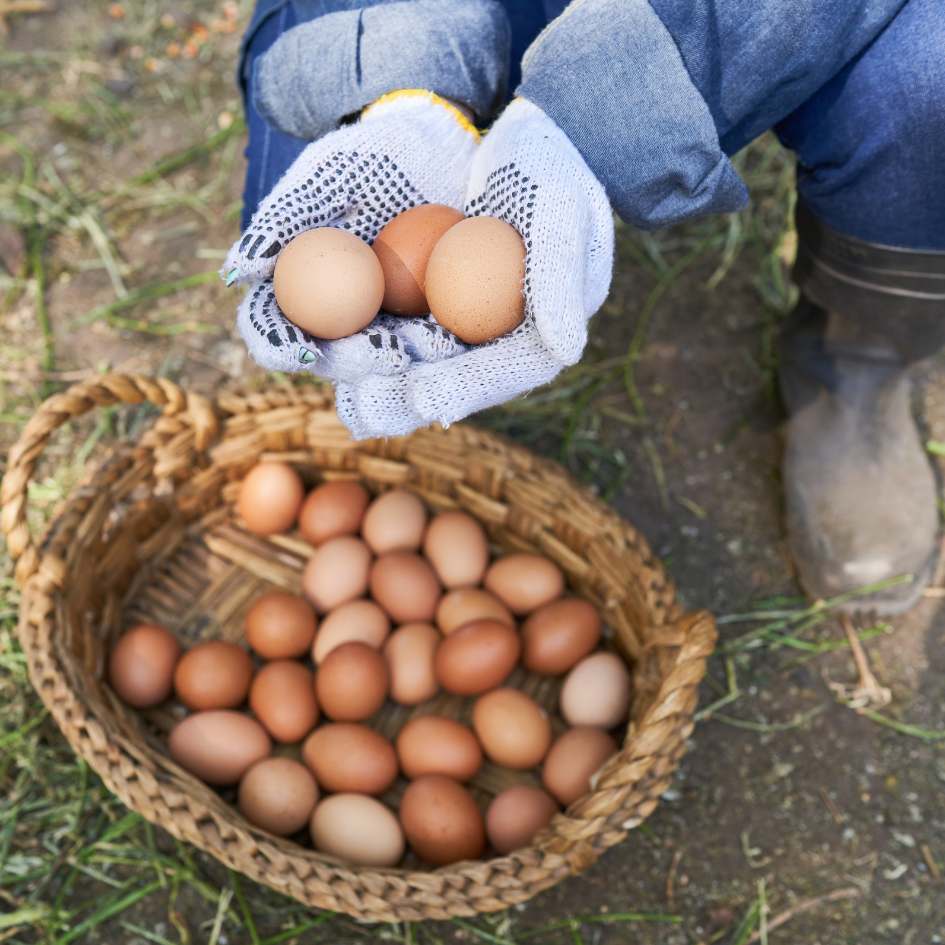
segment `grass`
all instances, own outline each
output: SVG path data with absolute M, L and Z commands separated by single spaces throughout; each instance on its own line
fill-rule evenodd
M 184 48 L 195 32 L 190 17 L 208 24 L 225 17 L 222 1 L 194 0 L 186 17 L 156 0 L 124 3 L 118 19 L 91 7 L 83 28 L 52 25 L 36 48 L 0 47 L 0 69 L 16 78 L 0 91 L 0 224 L 22 236 L 25 250 L 17 272 L 0 273 L 0 445 L 7 447 L 41 398 L 81 371 L 123 367 L 208 383 L 243 369 L 221 370 L 231 339 L 233 296 L 222 292 L 214 270 L 236 226 L 243 127 L 231 81 L 236 36 L 214 32 L 188 60 L 165 55 L 172 43 Z M 723 891 L 697 877 L 670 907 L 656 882 L 631 870 L 603 894 L 589 883 L 553 909 L 546 905 L 446 923 L 368 927 L 297 904 L 239 876 L 128 811 L 72 753 L 30 685 L 14 627 L 19 601 L 8 558 L 0 554 L 0 943 L 137 942 L 261 945 L 339 943 L 554 945 L 697 942 L 704 911 L 717 898 L 736 897 L 738 915 L 712 940 L 732 945 L 765 939 L 770 887 L 733 878 Z M 682 288 L 695 299 L 718 299 L 741 285 L 756 313 L 759 342 L 747 368 L 771 401 L 775 388 L 773 345 L 780 319 L 794 301 L 785 266 L 792 252 L 792 165 L 772 139 L 765 139 L 737 159 L 756 200 L 745 212 L 652 235 L 620 228 L 618 277 L 613 294 L 593 326 L 588 357 L 549 386 L 488 415 L 481 421 L 556 459 L 608 500 L 622 501 L 648 483 L 661 516 L 689 515 L 708 528 L 715 512 L 696 493 L 685 495 L 672 475 L 676 457 L 666 392 L 653 379 L 648 356 L 653 340 L 664 337 Z M 757 693 L 780 684 L 763 662 L 789 658 L 788 667 L 819 660 L 848 645 L 829 630 L 836 601 L 812 607 L 789 599 L 720 617 L 725 643 L 713 664 L 714 688 L 697 717 L 755 740 L 794 737 L 825 705 L 769 718 Z M 101 447 L 139 432 L 150 411 L 108 411 L 57 436 L 31 495 L 33 527 L 40 528 Z M 888 715 L 864 716 L 931 751 L 940 733 Z M 650 851 L 673 833 L 665 821 L 633 834 Z M 125 97 L 105 85 L 117 75 L 133 85 Z M 863 641 L 891 632 L 886 624 L 861 629 Z M 593 911 L 585 890 L 611 911 Z M 236 10 L 245 21 L 251 2 L 243 0 Z M 941 454 L 945 446 L 930 440 L 929 452 Z M 102 52 L 117 36 L 119 53 Z M 634 311 L 632 333 L 621 323 Z

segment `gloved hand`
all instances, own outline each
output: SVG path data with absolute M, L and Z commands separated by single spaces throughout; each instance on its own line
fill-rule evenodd
M 238 312 L 237 325 L 253 359 L 268 371 L 307 371 L 338 382 L 405 371 L 413 361 L 443 358 L 465 349 L 453 336 L 427 318 L 409 319 L 382 315 L 360 333 L 335 341 L 317 340 L 287 320 L 276 303 L 271 280 L 279 250 L 294 237 L 307 229 L 331 225 L 344 228 L 371 243 L 388 220 L 414 205 L 431 202 L 461 208 L 479 134 L 456 108 L 429 92 L 409 90 L 384 96 L 363 112 L 359 122 L 330 133 L 307 147 L 256 211 L 246 232 L 231 248 L 222 271 L 228 284 L 249 283 Z
M 485 137 L 473 160 L 465 207 L 466 215 L 492 215 L 515 226 L 525 241 L 525 319 L 516 330 L 490 343 L 465 350 L 459 345 L 416 356 L 403 372 L 373 373 L 358 380 L 343 380 L 336 385 L 338 415 L 356 438 L 404 434 L 436 421 L 446 424 L 518 396 L 553 379 L 566 366 L 578 361 L 587 341 L 587 322 L 607 297 L 612 273 L 614 230 L 610 205 L 604 190 L 569 139 L 541 109 L 524 99 L 513 101 Z

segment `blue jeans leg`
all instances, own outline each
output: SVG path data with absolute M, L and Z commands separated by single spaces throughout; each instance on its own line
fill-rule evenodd
M 809 209 L 824 223 L 840 233 L 873 243 L 918 250 L 945 250 L 945 13 L 940 0 L 910 0 L 880 35 L 844 69 L 776 128 L 781 140 L 798 154 L 798 192 Z

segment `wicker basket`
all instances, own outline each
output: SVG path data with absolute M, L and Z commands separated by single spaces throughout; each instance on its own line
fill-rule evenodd
M 336 419 L 328 392 L 313 386 L 280 386 L 261 393 L 221 395 L 215 403 L 164 380 L 110 374 L 50 398 L 28 424 L 10 456 L 2 493 L 2 523 L 23 591 L 19 630 L 33 684 L 70 743 L 128 807 L 244 874 L 305 903 L 371 921 L 439 919 L 501 909 L 523 901 L 587 866 L 650 815 L 667 787 L 691 733 L 698 688 L 717 635 L 708 613 L 683 614 L 675 601 L 674 589 L 640 535 L 554 465 L 490 433 L 463 424 L 387 441 L 352 442 Z M 632 664 L 636 692 L 623 748 L 602 768 L 593 790 L 552 821 L 531 846 L 504 857 L 429 870 L 357 868 L 254 828 L 221 796 L 175 765 L 166 754 L 163 735 L 174 720 L 173 707 L 143 715 L 124 706 L 103 682 L 104 659 L 117 633 L 132 620 L 154 619 L 190 640 L 205 636 L 239 638 L 244 610 L 269 585 L 297 590 L 308 547 L 292 535 L 261 539 L 241 529 L 232 509 L 238 481 L 260 457 L 286 459 L 310 479 L 358 478 L 375 492 L 394 485 L 411 488 L 434 509 L 464 508 L 484 523 L 497 547 L 538 551 L 559 563 L 576 592 L 597 603 L 614 634 L 614 645 Z M 56 428 L 96 407 L 150 401 L 163 413 L 136 445 L 117 448 L 65 502 L 40 545 L 32 540 L 27 524 L 27 491 L 36 462 Z M 555 702 L 555 683 L 526 676 L 512 678 L 546 704 Z M 378 723 L 389 735 L 404 722 L 410 710 L 389 706 Z M 502 786 L 487 767 L 475 788 L 488 794 Z

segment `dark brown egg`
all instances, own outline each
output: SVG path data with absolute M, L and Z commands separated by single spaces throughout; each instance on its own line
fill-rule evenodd
M 531 614 L 522 626 L 523 648 L 523 662 L 527 668 L 542 674 L 557 675 L 567 671 L 595 649 L 601 637 L 601 621 L 596 608 L 587 601 L 572 596 L 549 603 Z
M 303 503 L 299 515 L 299 530 L 305 539 L 317 546 L 332 538 L 347 535 L 356 535 L 360 529 L 363 517 L 369 501 L 369 495 L 361 484 L 351 481 L 332 481 L 319 486 L 310 492 Z
M 483 758 L 481 749 L 473 732 L 461 723 L 442 716 L 426 715 L 416 717 L 407 722 L 398 734 L 396 742 L 397 754 L 403 771 L 406 777 L 413 779 L 429 774 L 441 774 L 463 783 L 473 778 L 481 766 Z
M 561 596 L 564 589 L 564 579 L 561 571 L 556 564 L 541 556 L 527 553 L 513 553 L 496 560 L 487 571 L 484 582 L 485 588 L 495 595 L 516 615 L 523 616 L 547 604 Z
M 380 556 L 374 563 L 370 572 L 370 593 L 396 623 L 432 622 L 441 593 L 441 588 L 431 565 L 423 558 L 416 554 L 408 552 L 394 552 Z
M 241 713 L 228 710 L 213 710 L 191 714 L 175 725 L 168 737 L 168 746 L 171 757 L 182 767 L 207 783 L 215 786 L 234 785 L 251 766 L 269 754 L 271 746 L 270 739 L 261 725 L 255 720 Z
M 118 640 L 112 650 L 109 661 L 109 680 L 112 687 L 124 702 L 139 709 L 159 704 L 169 696 L 173 685 L 174 670 L 180 656 L 181 648 L 175 637 L 164 628 L 153 624 L 140 624 L 125 632 Z
M 397 759 L 392 744 L 379 733 L 364 725 L 353 723 L 335 723 L 320 726 L 306 739 L 302 751 L 304 760 L 324 789 L 331 792 L 349 792 L 371 795 L 381 794 L 391 786 L 397 774 Z
M 436 652 L 434 664 L 437 677 L 442 687 L 450 692 L 461 695 L 474 695 L 493 689 L 504 681 L 516 665 L 520 652 L 520 638 L 516 631 L 503 624 L 493 620 L 479 620 L 461 627 L 443 640 Z
M 262 535 L 271 535 L 287 531 L 294 525 L 304 494 L 303 482 L 293 468 L 286 464 L 277 462 L 264 462 L 253 467 L 245 477 L 240 488 L 237 506 L 238 513 L 250 531 Z
M 263 659 L 283 659 L 303 656 L 311 646 L 315 634 L 317 622 L 312 606 L 301 597 L 281 591 L 271 591 L 258 598 L 247 613 L 245 627 L 247 644 Z
M 325 658 L 317 671 L 315 687 L 319 704 L 326 715 L 336 721 L 360 721 L 368 718 L 380 709 L 388 692 L 389 679 L 386 659 L 374 648 L 361 642 L 348 642 L 334 649 Z
M 489 806 L 486 816 L 486 829 L 491 844 L 501 854 L 506 854 L 530 844 L 535 834 L 547 825 L 558 811 L 558 804 L 549 794 L 537 787 L 521 784 L 508 788 L 495 797 Z
M 489 562 L 489 549 L 487 536 L 481 524 L 471 516 L 461 511 L 449 511 L 438 514 L 431 522 L 424 537 L 423 551 L 433 566 L 441 583 L 448 589 L 472 587 L 481 583 Z
M 179 699 L 191 710 L 227 709 L 237 707 L 246 699 L 253 673 L 252 660 L 247 652 L 235 644 L 220 640 L 210 640 L 198 644 L 186 652 L 178 662 L 174 675 L 174 687 Z
M 253 680 L 249 695 L 250 706 L 257 717 L 276 741 L 287 743 L 299 741 L 311 731 L 319 718 L 314 688 L 314 678 L 312 672 L 299 662 L 292 660 L 279 660 L 268 663 L 260 669 Z
M 421 859 L 434 865 L 444 865 L 463 860 L 473 860 L 481 856 L 485 846 L 485 833 L 483 819 L 476 802 L 466 789 L 452 779 L 439 775 L 426 775 L 412 782 L 405 791 L 400 804 L 400 820 L 409 845 Z
M 255 825 L 277 836 L 288 836 L 303 828 L 308 822 L 319 796 L 318 788 L 312 775 L 305 766 L 292 759 L 283 757 L 270 757 L 257 762 L 244 774 L 239 786 L 238 805 L 245 818 Z
M 424 204 L 404 211 L 385 225 L 378 235 L 372 247 L 380 263 L 384 274 L 385 290 L 382 305 L 383 310 L 392 314 L 417 316 L 428 313 L 429 307 L 424 292 L 426 266 L 434 247 L 446 230 L 464 218 L 459 210 L 441 204 Z

